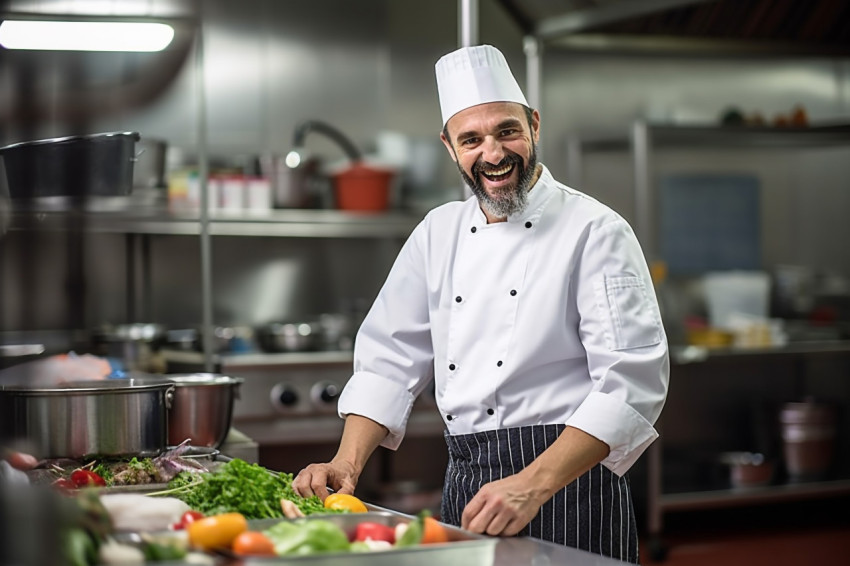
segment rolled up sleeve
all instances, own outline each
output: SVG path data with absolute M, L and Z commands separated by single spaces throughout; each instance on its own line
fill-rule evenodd
M 386 427 L 390 432 L 381 445 L 396 450 L 404 437 L 407 422 L 415 399 L 433 379 L 433 352 L 427 290 L 423 273 L 425 262 L 421 249 L 424 226 L 420 224 L 402 248 L 383 286 L 357 334 L 354 352 L 354 372 L 343 390 L 338 403 L 338 414 L 344 418 L 349 414 L 357 414 L 371 419 Z
M 579 270 L 577 297 L 581 317 L 580 334 L 587 356 L 589 373 L 593 383 L 592 390 L 566 423 L 580 429 L 609 445 L 610 453 L 601 463 L 618 475 L 623 475 L 658 436 L 654 426 L 666 399 L 669 380 L 669 359 L 667 342 L 648 268 L 637 240 L 627 223 L 619 218 L 593 228 L 588 237 Z

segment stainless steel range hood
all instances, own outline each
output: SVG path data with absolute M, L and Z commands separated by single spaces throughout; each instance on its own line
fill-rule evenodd
M 637 52 L 691 55 L 699 54 L 812 55 L 821 56 L 845 56 L 850 54 L 850 3 L 843 0 L 808 0 L 804 2 L 791 0 L 498 0 L 525 33 L 548 45 L 575 50 Z

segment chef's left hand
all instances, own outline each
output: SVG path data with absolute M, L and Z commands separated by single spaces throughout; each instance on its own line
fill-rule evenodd
M 517 475 L 513 475 L 484 485 L 466 506 L 462 515 L 461 527 L 473 532 L 491 535 L 511 536 L 516 534 L 531 521 L 547 498 L 542 489 L 536 489 L 529 485 L 527 481 Z

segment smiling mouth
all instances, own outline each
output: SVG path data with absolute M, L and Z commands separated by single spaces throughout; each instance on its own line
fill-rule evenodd
M 501 167 L 490 171 L 481 171 L 480 174 L 490 181 L 497 182 L 505 180 L 509 178 L 513 172 L 515 167 L 514 163 L 508 163 Z

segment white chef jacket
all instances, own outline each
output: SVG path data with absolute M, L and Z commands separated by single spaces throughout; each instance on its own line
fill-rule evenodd
M 561 184 L 543 167 L 542 175 L 529 193 L 526 211 L 508 217 L 506 222 L 488 224 L 476 198 L 444 204 L 428 213 L 406 241 L 355 339 L 354 372 L 339 398 L 339 415 L 357 414 L 372 419 L 390 430 L 382 445 L 392 449 L 399 447 L 414 400 L 434 380 L 437 405 L 450 435 L 530 425 L 561 423 L 583 430 L 611 447 L 603 465 L 622 476 L 658 435 L 653 426 L 665 401 L 669 375 L 667 343 L 646 262 L 634 233 L 622 217 L 593 198 Z

